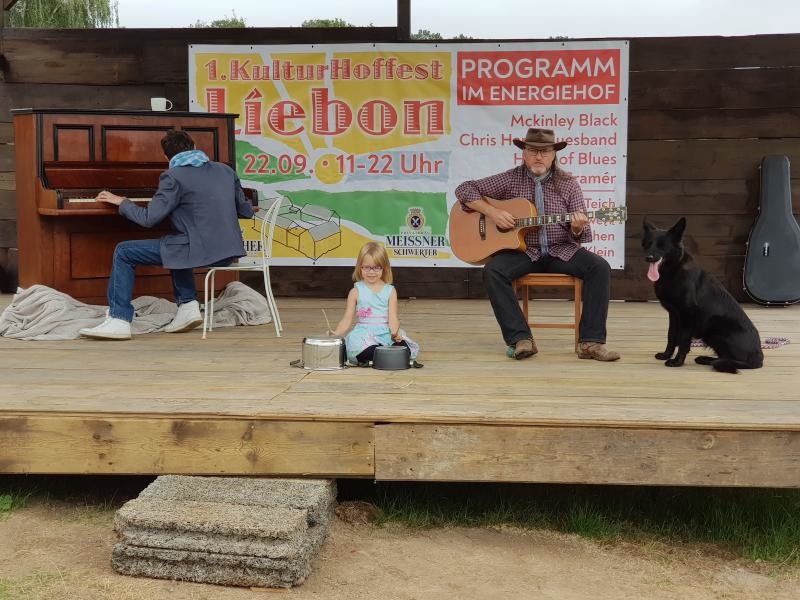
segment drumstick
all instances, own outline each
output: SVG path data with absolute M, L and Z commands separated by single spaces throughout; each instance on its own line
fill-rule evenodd
M 329 334 L 330 332 L 331 334 L 333 330 L 331 328 L 330 323 L 327 316 L 325 309 L 321 309 L 325 318 Z

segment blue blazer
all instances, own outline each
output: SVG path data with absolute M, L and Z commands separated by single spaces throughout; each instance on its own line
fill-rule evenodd
M 179 269 L 207 266 L 246 255 L 237 217 L 249 218 L 254 214 L 253 207 L 245 197 L 238 177 L 234 170 L 222 163 L 210 161 L 199 167 L 185 166 L 171 168 L 161 174 L 158 189 L 149 203 L 142 207 L 126 199 L 119 205 L 119 214 L 144 227 L 153 227 L 168 217 L 173 228 L 177 233 L 164 236 L 160 241 L 160 251 L 164 268 Z

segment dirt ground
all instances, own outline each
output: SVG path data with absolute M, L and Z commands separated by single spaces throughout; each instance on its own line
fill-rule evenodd
M 289 590 L 244 589 L 126 577 L 114 573 L 109 564 L 114 537 L 111 526 L 114 511 L 82 508 L 71 505 L 39 505 L 17 510 L 0 519 L 0 600 L 162 600 L 234 600 L 275 597 L 302 599 L 349 600 L 374 599 L 386 600 L 503 599 L 653 599 L 708 600 L 797 599 L 800 595 L 800 569 L 754 563 L 725 556 L 718 550 L 696 546 L 622 543 L 605 544 L 555 532 L 512 529 L 460 529 L 414 530 L 396 526 L 354 525 L 337 520 L 309 579 L 303 586 Z

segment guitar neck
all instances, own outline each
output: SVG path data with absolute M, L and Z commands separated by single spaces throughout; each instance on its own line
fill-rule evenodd
M 571 222 L 572 213 L 563 213 L 559 214 L 539 215 L 534 217 L 518 218 L 515 219 L 515 228 L 521 228 L 532 227 L 550 224 L 567 223 Z M 584 214 L 590 219 L 595 217 L 597 211 L 585 211 Z

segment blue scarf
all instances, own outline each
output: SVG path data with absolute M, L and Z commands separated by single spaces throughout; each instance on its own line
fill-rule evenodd
M 172 157 L 169 162 L 169 168 L 185 166 L 199 167 L 210 161 L 208 157 L 202 150 L 189 150 L 177 154 Z
M 526 171 L 529 177 L 533 179 L 535 186 L 535 203 L 538 215 L 541 216 L 546 215 L 545 211 L 543 193 L 543 184 L 551 178 L 552 174 L 552 169 L 541 176 L 536 176 L 528 168 Z M 549 247 L 546 226 L 544 225 L 539 227 L 539 243 L 542 256 L 547 256 Z

